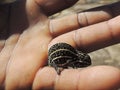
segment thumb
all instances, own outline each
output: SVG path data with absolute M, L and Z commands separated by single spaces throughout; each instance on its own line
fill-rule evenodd
M 43 10 L 47 15 L 51 15 L 56 13 L 69 7 L 76 3 L 78 0 L 36 0 L 36 1 L 38 4 Z

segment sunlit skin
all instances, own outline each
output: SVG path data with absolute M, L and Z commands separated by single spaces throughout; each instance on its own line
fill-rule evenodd
M 77 0 L 37 0 L 19 0 L 18 2 L 11 5 L 4 5 L 0 6 L 0 89 L 12 90 L 25 89 L 40 89 L 40 90 L 44 89 L 69 90 L 115 90 L 120 87 L 120 70 L 114 67 L 110 66 L 98 66 L 90 67 L 82 69 L 69 69 L 62 71 L 61 75 L 58 76 L 55 70 L 51 67 L 45 66 L 47 62 L 47 53 L 50 46 L 56 43 L 61 42 L 65 42 L 71 45 L 75 48 L 81 49 L 87 52 L 91 52 L 98 49 L 115 44 L 120 42 L 120 15 L 119 17 L 120 11 L 120 7 L 119 9 L 120 2 L 115 3 L 111 6 L 107 6 L 90 10 L 76 14 L 71 15 L 57 19 L 49 19 L 48 17 L 68 7 L 73 5 Z

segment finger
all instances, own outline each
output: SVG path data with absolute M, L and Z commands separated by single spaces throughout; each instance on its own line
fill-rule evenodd
M 107 20 L 112 18 L 109 14 L 103 11 L 104 12 L 100 11 L 97 11 L 99 12 L 84 12 L 77 14 L 75 14 L 64 17 L 56 19 L 50 21 L 50 31 L 53 37 L 54 35 L 54 37 L 68 32 L 69 32 L 76 29 L 91 25 L 95 23 L 96 23 Z M 96 18 L 93 18 L 94 17 Z
M 78 47 L 80 46 L 80 48 L 83 48 L 83 52 L 86 48 L 86 51 L 92 51 L 102 48 L 115 44 L 120 42 L 120 28 L 119 24 L 120 22 L 118 21 L 120 18 L 120 16 L 117 17 L 108 21 L 103 22 L 98 24 L 93 25 L 86 28 L 84 28 L 81 30 L 77 30 L 75 33 L 75 39 L 74 39 Z
M 33 90 L 54 90 L 54 87 L 55 89 L 56 80 L 59 80 L 61 76 L 57 75 L 57 73 L 54 68 L 49 67 L 45 67 L 45 68 L 39 70 L 38 73 L 37 73 L 33 83 Z M 69 76 L 68 74 L 68 76 L 70 80 L 67 82 L 70 82 L 71 79 L 73 81 L 71 82 L 75 81 L 79 78 L 75 76 L 79 75 L 80 74 L 76 74 L 78 73 L 78 70 L 74 70 L 75 72 L 70 74 Z M 74 83 L 71 84 L 73 84 L 73 85 L 72 85 L 68 87 L 72 87 L 70 89 L 66 89 L 67 90 L 76 90 L 74 87 L 74 84 Z M 74 76 L 72 79 L 70 77 L 70 76 Z M 60 89 L 61 90 L 65 90 L 64 89 Z M 58 89 L 56 89 L 55 90 L 60 90 Z
M 77 70 L 79 69 L 70 69 L 62 71 L 60 75 L 58 76 L 56 72 L 53 68 L 47 67 L 44 68 L 39 70 L 35 77 L 33 85 L 33 89 L 42 90 L 40 89 L 47 90 L 55 90 L 53 89 L 58 90 L 111 90 L 119 88 L 120 78 L 120 71 L 117 69 L 113 67 L 107 66 L 97 66 L 95 67 L 88 68 Z
M 44 67 L 46 68 L 40 69 L 39 70 L 37 73 L 33 82 L 33 86 L 32 89 L 35 90 L 54 90 L 54 83 L 57 76 L 57 74 L 54 68 L 48 67 Z
M 50 30 L 53 36 L 57 36 L 70 31 L 86 26 L 97 23 L 108 20 L 120 14 L 120 7 L 119 9 L 120 2 L 115 3 L 110 5 L 102 6 L 95 8 L 87 10 L 83 12 L 81 12 L 77 14 L 72 15 L 60 18 L 51 20 L 50 23 Z
M 87 68 L 79 71 L 75 70 L 64 70 L 61 74 L 59 78 L 59 79 L 56 80 L 55 87 L 56 90 L 111 90 L 115 89 L 115 90 L 119 88 L 120 86 L 119 87 L 120 81 L 120 71 L 117 69 L 113 67 L 105 66 L 97 66 L 95 67 Z
M 50 46 L 58 42 L 65 42 L 72 45 L 73 46 L 77 48 L 77 47 L 82 50 L 86 52 L 88 52 L 96 50 L 110 45 L 115 44 L 120 42 L 120 25 L 119 27 L 120 16 L 119 16 L 115 18 L 108 21 L 107 21 L 86 27 L 70 32 L 57 37 L 51 42 Z
M 3 49 L 1 50 L 0 55 L 0 88 L 4 86 L 2 86 L 4 83 L 6 71 L 6 68 L 9 61 L 9 59 L 14 48 L 17 42 L 19 35 L 14 35 L 12 36 L 8 39 L 6 41 Z
M 8 90 L 22 89 L 31 89 L 31 86 L 33 82 L 34 78 L 34 77 L 36 73 L 39 69 L 39 68 L 44 66 L 46 64 L 47 58 L 47 51 L 48 43 L 50 42 L 51 38 L 50 34 L 49 36 L 49 31 L 47 26 L 46 23 L 43 27 L 43 24 L 40 23 L 36 25 L 32 27 L 31 27 L 23 32 L 20 36 L 18 41 L 13 51 L 9 60 L 9 63 L 7 64 L 6 77 L 5 83 L 6 87 L 4 87 Z
M 47 15 L 51 15 L 58 12 L 71 6 L 79 0 L 50 0 L 52 1 L 46 0 L 36 0 L 36 1 L 42 9 Z

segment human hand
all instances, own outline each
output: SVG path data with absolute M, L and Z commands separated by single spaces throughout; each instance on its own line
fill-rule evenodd
M 71 89 L 76 87 L 77 83 L 80 88 L 82 88 L 87 84 L 82 82 L 86 80 L 81 80 L 82 84 L 73 82 L 73 81 L 77 81 L 75 80 L 76 78 L 78 82 L 81 78 L 79 79 L 75 77 L 81 75 L 86 76 L 82 78 L 86 78 L 89 72 L 95 75 L 94 78 L 98 79 L 101 76 L 105 78 L 109 74 L 113 73 L 113 78 L 107 78 L 106 80 L 100 81 L 100 85 L 103 81 L 110 82 L 108 81 L 113 81 L 113 83 L 106 85 L 105 83 L 105 89 L 108 88 L 114 88 L 118 86 L 120 80 L 119 79 L 119 74 L 120 76 L 119 70 L 112 67 L 103 66 L 83 69 L 83 70 L 79 72 L 79 70 L 64 70 L 61 75 L 57 77 L 56 82 L 55 79 L 57 74 L 56 73 L 54 69 L 49 67 L 44 67 L 47 61 L 47 48 L 49 43 L 49 47 L 50 46 L 55 43 L 60 42 L 63 38 L 65 39 L 61 42 L 66 42 L 70 44 L 75 47 L 81 47 L 87 51 L 88 52 L 94 50 L 89 48 L 88 45 L 93 46 L 99 42 L 95 42 L 98 39 L 91 38 L 91 42 L 86 42 L 86 38 L 84 36 L 83 40 L 81 37 L 80 39 L 85 41 L 82 45 L 78 43 L 80 41 L 74 38 L 75 33 L 71 30 L 77 29 L 80 27 L 77 19 L 77 15 L 74 15 L 59 19 L 53 20 L 49 20 L 45 14 L 41 12 L 38 11 L 40 11 L 37 5 L 41 4 L 41 2 L 46 12 L 48 8 L 45 4 L 48 1 L 39 2 L 39 4 L 37 4 L 29 0 L 28 5 L 27 17 L 25 17 L 25 23 L 22 23 L 23 19 L 19 19 L 21 20 L 19 23 L 21 22 L 21 26 L 23 25 L 22 29 L 16 27 L 20 25 L 18 24 L 12 24 L 11 27 L 9 35 L 11 35 L 11 36 L 5 43 L 4 49 L 3 47 L 2 49 L 3 45 L 1 42 L 1 47 L 0 62 L 1 60 L 0 66 L 1 70 L 0 74 L 1 76 L 0 80 L 1 84 L 0 85 L 6 88 L 7 89 L 27 89 L 31 88 L 36 89 L 51 88 L 55 87 L 56 89 L 65 88 L 63 85 L 66 83 L 67 86 L 70 85 Z M 47 12 L 47 15 L 51 15 L 53 13 L 57 12 L 60 8 L 55 5 L 57 4 L 53 1 L 55 7 L 51 8 L 49 6 L 49 10 L 54 10 L 53 11 Z M 93 27 L 96 32 L 100 32 L 99 31 L 96 27 L 96 25 L 99 26 L 102 24 L 98 24 L 91 26 L 81 29 L 85 29 L 92 34 L 91 29 L 89 29 L 89 27 Z M 109 14 L 105 14 L 107 15 L 103 15 L 104 19 L 102 17 L 100 21 L 105 21 L 103 20 L 109 19 L 113 16 Z M 67 18 L 71 18 L 67 24 L 70 24 L 65 27 L 64 26 L 63 21 L 65 21 L 69 19 Z M 108 41 L 111 40 L 107 33 L 109 33 L 110 32 L 105 32 Z M 18 32 L 18 28 L 22 32 L 24 33 L 20 34 L 12 34 Z M 97 38 L 100 39 L 100 43 L 105 41 L 102 41 L 104 38 L 101 34 L 101 38 Z M 61 4 L 60 6 L 63 10 L 63 7 L 66 7 L 66 5 L 64 6 L 61 0 Z M 97 71 L 95 70 L 99 71 L 98 75 L 96 75 L 93 71 Z M 95 19 L 97 20 L 94 20 L 94 23 L 99 22 L 99 20 Z M 80 33 L 81 32 L 85 35 L 83 30 L 80 29 Z M 119 32 L 119 30 L 115 28 L 115 32 Z M 101 47 L 100 46 L 95 48 L 95 49 L 99 49 Z M 69 77 L 69 73 L 74 74 Z M 118 37 L 118 41 L 119 39 L 118 35 L 115 35 L 115 37 Z M 115 44 L 116 42 L 111 43 L 111 44 Z M 113 19 L 114 22 L 117 19 Z M 15 17 L 13 20 L 16 21 Z M 65 79 L 66 75 L 68 78 Z M 110 44 L 108 44 L 108 42 L 105 46 Z M 104 46 L 103 44 L 101 48 Z M 71 82 L 68 81 L 71 80 Z M 16 22 L 11 22 L 14 23 Z M 70 32 L 68 33 L 65 32 Z M 83 73 L 80 72 L 85 72 Z M 105 72 L 103 73 L 100 72 Z

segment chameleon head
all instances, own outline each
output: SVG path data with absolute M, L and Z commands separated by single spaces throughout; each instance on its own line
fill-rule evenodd
M 77 51 L 78 53 L 79 62 L 81 62 L 80 65 L 81 63 L 81 67 L 86 67 L 90 65 L 91 65 L 91 59 L 89 55 L 80 51 Z

